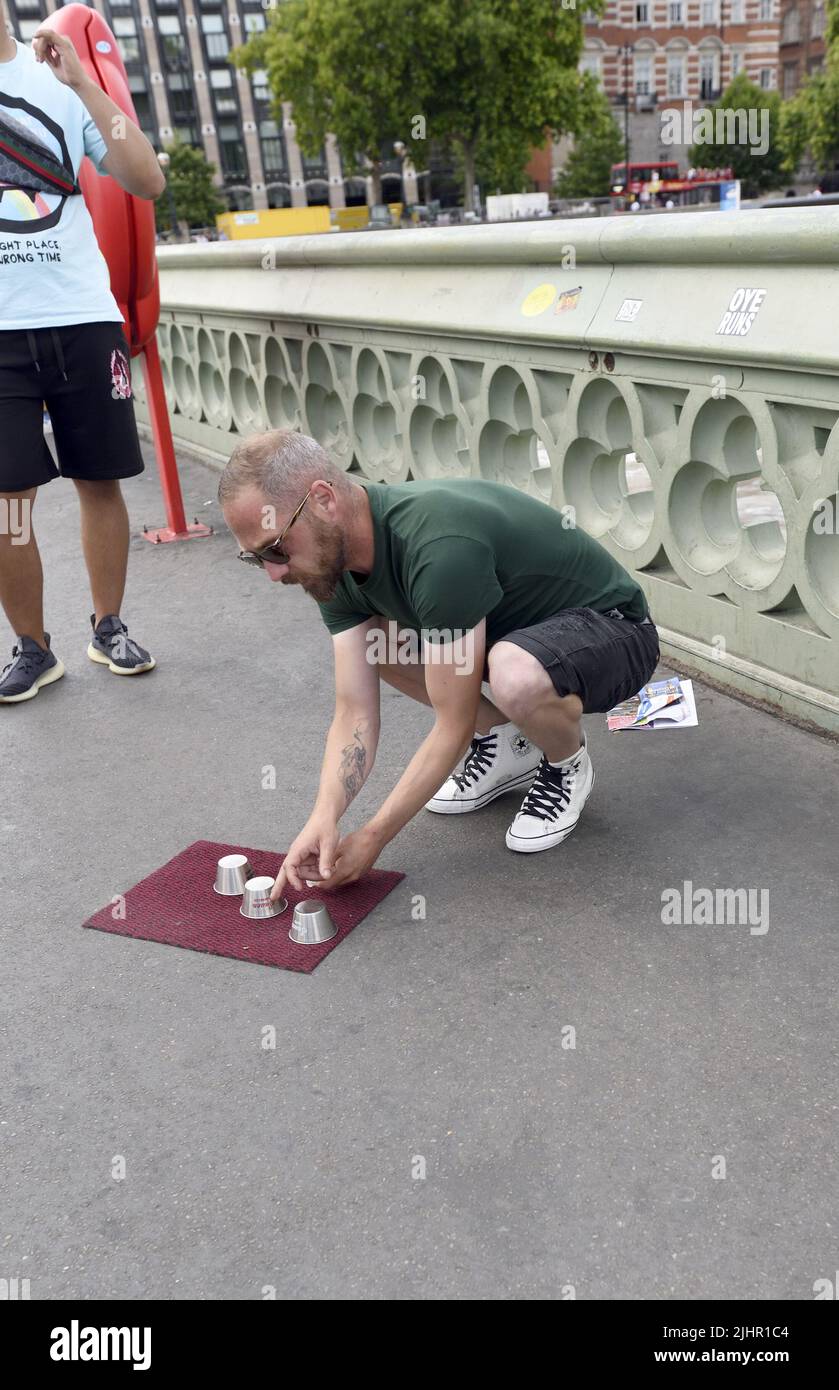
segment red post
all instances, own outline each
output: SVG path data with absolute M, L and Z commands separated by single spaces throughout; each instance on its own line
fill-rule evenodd
M 156 336 L 152 334 L 143 347 L 143 368 L 155 453 L 157 459 L 168 524 L 166 527 L 143 531 L 144 538 L 156 543 L 163 543 L 213 534 L 212 529 L 196 521 L 188 526 L 186 522 L 166 399 L 164 389 Z

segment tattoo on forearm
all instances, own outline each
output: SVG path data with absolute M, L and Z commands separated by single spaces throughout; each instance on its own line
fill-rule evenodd
M 368 726 L 368 721 L 360 721 L 353 734 L 353 742 L 342 748 L 342 758 L 339 774 L 346 796 L 347 807 L 361 788 L 365 779 L 367 763 L 367 751 L 363 738 Z

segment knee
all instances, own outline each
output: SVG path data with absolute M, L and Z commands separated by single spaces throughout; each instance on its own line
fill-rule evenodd
M 550 694 L 554 693 L 552 684 L 545 670 L 534 656 L 515 644 L 501 641 L 492 646 L 488 657 L 489 681 L 493 700 L 511 720 L 517 722 L 527 718 L 528 714 Z

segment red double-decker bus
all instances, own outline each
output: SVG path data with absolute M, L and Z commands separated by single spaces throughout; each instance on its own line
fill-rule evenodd
M 677 161 L 629 163 L 628 179 L 626 163 L 612 165 L 610 194 L 614 208 L 623 210 L 630 208 L 633 203 L 639 202 L 641 206 L 664 206 L 669 202 L 680 205 L 719 201 L 719 185 L 732 179 L 732 169 L 690 169 L 687 174 L 681 174 Z

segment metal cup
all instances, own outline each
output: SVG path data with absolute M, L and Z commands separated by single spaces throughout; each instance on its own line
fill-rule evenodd
M 253 869 L 245 856 L 240 854 L 232 854 L 221 857 L 218 861 L 214 889 L 216 893 L 225 896 L 241 896 L 248 880 L 253 877 Z
M 338 928 L 332 919 L 324 903 L 313 898 L 298 903 L 294 910 L 292 926 L 289 935 L 290 939 L 298 944 L 311 945 L 320 944 L 329 940 L 337 934 Z
M 261 919 L 272 918 L 287 910 L 288 904 L 287 899 L 281 899 L 275 902 L 270 902 L 270 893 L 274 885 L 275 879 L 269 876 L 258 876 L 250 879 L 245 885 L 242 905 L 239 914 L 251 919 Z

